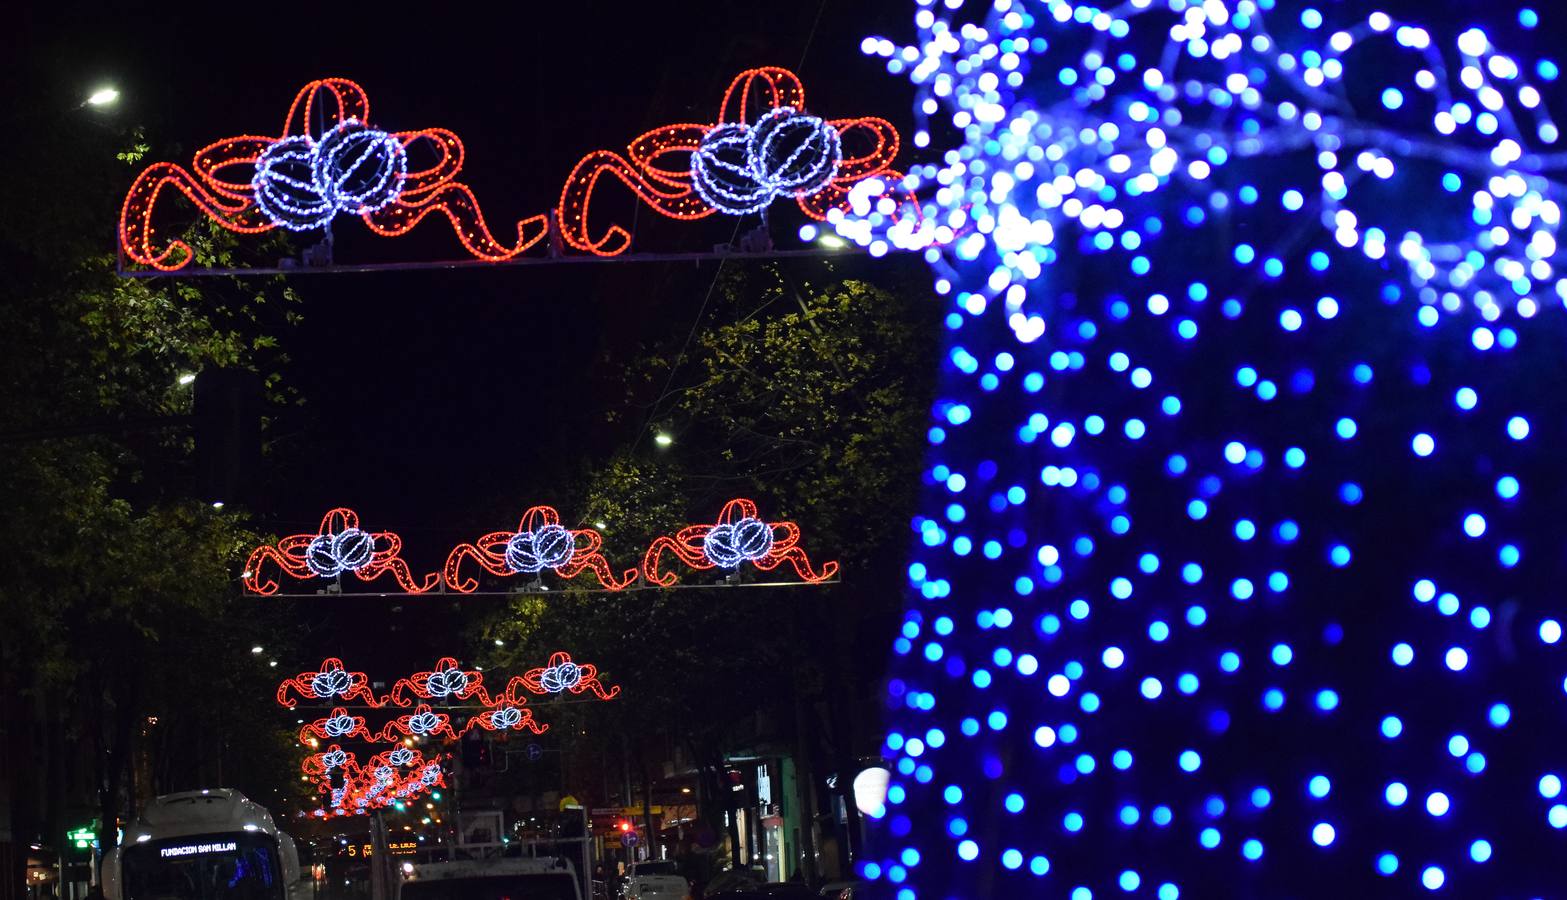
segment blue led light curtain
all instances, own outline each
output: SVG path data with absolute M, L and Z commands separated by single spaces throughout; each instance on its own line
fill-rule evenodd
M 1560 897 L 1567 840 L 1567 677 L 1563 441 L 1567 439 L 1567 341 L 1557 247 L 1565 166 L 1550 108 L 1559 97 L 1554 62 L 1505 47 L 1547 47 L 1538 15 L 1512 7 L 1492 30 L 1455 20 L 1410 24 L 1362 3 L 1133 0 L 1108 11 L 1064 2 L 998 2 L 978 10 L 956 1 L 917 4 L 918 44 L 868 38 L 864 48 L 916 84 L 928 124 L 915 143 L 951 150 L 910 177 L 925 206 L 918 218 L 862 202 L 837 231 L 863 245 L 927 250 L 950 308 L 907 616 L 895 649 L 886 753 L 895 771 L 864 874 L 898 898 L 994 897 Z

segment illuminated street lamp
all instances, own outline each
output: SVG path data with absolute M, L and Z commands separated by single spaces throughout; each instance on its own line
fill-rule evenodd
M 109 86 L 99 88 L 89 95 L 84 105 L 102 108 L 110 106 L 116 103 L 120 97 L 120 93 L 116 88 Z

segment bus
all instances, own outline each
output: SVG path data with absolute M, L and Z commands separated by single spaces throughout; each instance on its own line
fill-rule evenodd
M 234 789 L 208 789 L 161 796 L 152 801 L 135 821 L 125 828 L 123 844 L 106 854 L 103 863 L 103 887 L 107 900 L 294 900 L 305 895 L 310 882 L 302 882 L 297 849 L 291 838 L 279 830 L 269 812 Z

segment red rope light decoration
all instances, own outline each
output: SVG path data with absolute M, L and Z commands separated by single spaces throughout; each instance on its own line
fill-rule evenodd
M 520 574 L 538 574 L 547 568 L 566 580 L 591 570 L 601 587 L 617 592 L 636 580 L 638 569 L 629 569 L 618 579 L 601 552 L 602 536 L 594 529 L 569 529 L 561 525 L 559 513 L 550 506 L 534 506 L 525 511 L 515 531 L 488 533 L 471 544 L 459 544 L 449 555 L 444 571 L 444 580 L 449 589 L 462 593 L 470 593 L 478 587 L 478 579 L 463 576 L 461 569 L 463 562 L 470 558 L 493 575 L 505 577 Z
M 514 678 L 508 688 L 508 697 L 518 685 L 535 694 L 557 694 L 568 691 L 573 694 L 580 694 L 591 690 L 600 700 L 611 700 L 620 693 L 619 685 L 607 688 L 598 680 L 596 667 L 590 664 L 575 664 L 568 653 L 561 651 L 552 654 L 546 666 L 530 670 L 518 678 Z
M 385 705 L 385 701 L 378 700 L 369 685 L 368 676 L 363 672 L 347 672 L 341 659 L 327 657 L 319 670 L 303 672 L 296 677 L 285 680 L 279 685 L 276 695 L 277 702 L 285 708 L 294 709 L 299 701 L 288 695 L 292 692 L 298 694 L 300 699 L 311 700 L 359 700 L 371 707 L 378 708 Z
M 704 140 L 722 129 L 746 126 L 777 111 L 804 112 L 805 91 L 797 75 L 783 68 L 764 67 L 747 70 L 736 76 L 724 93 L 716 122 L 708 124 L 680 123 L 654 128 L 631 141 L 624 156 L 610 150 L 594 150 L 577 163 L 563 187 L 557 214 L 564 241 L 574 248 L 603 256 L 619 255 L 629 247 L 632 234 L 621 225 L 612 223 L 596 237 L 591 222 L 592 199 L 602 177 L 611 175 L 655 211 L 678 220 L 699 220 L 720 211 L 699 193 L 693 174 L 693 156 L 704 149 Z M 853 184 L 876 175 L 895 183 L 903 176 L 890 168 L 899 150 L 899 134 L 891 123 L 875 116 L 825 121 L 833 138 L 867 145 L 857 156 L 843 156 L 826 180 L 803 189 L 778 191 L 794 197 L 802 211 L 813 219 L 825 220 L 828 209 L 846 207 Z M 764 207 L 771 196 L 756 200 Z
M 643 575 L 651 583 L 665 587 L 675 584 L 677 576 L 660 568 L 664 551 L 671 552 L 691 568 L 702 570 L 721 568 L 732 570 L 747 562 L 764 571 L 769 571 L 787 562 L 806 583 L 816 583 L 829 579 L 840 569 L 836 561 L 824 562 L 819 573 L 814 570 L 806 552 L 798 546 L 801 529 L 793 522 L 764 522 L 759 518 L 756 503 L 746 499 L 734 499 L 725 504 L 716 523 L 688 526 L 672 536 L 660 536 L 648 549 L 643 562 Z
M 388 722 L 376 736 L 375 741 L 385 743 L 392 742 L 399 743 L 405 738 L 443 738 L 449 740 L 457 740 L 460 736 L 452 730 L 449 715 L 437 712 L 428 704 L 418 704 L 411 713 L 397 717 Z
M 483 685 L 483 673 L 477 670 L 461 670 L 455 658 L 441 658 L 432 671 L 419 672 L 408 678 L 398 679 L 386 701 L 398 707 L 412 706 L 412 701 L 403 696 L 405 690 L 424 700 L 447 702 L 454 700 L 467 700 L 477 697 L 484 706 L 491 706 L 494 702 Z
M 279 227 L 302 231 L 323 226 L 339 212 L 359 216 L 374 233 L 385 236 L 404 235 L 432 212 L 444 215 L 468 253 L 486 262 L 510 259 L 539 243 L 549 231 L 546 216 L 536 215 L 518 222 L 516 243 L 508 245 L 492 236 L 472 190 L 454 178 L 461 172 L 465 154 L 463 144 L 453 132 L 437 128 L 388 133 L 370 127 L 368 98 L 362 87 L 348 79 L 328 78 L 309 82 L 296 94 L 279 137 L 243 135 L 213 142 L 195 153 L 190 171 L 170 162 L 158 162 L 141 172 L 126 196 L 119 223 L 120 246 L 132 260 L 168 272 L 187 266 L 193 255 L 190 246 L 177 238 L 162 244 L 155 231 L 152 214 L 165 189 L 177 190 L 218 225 L 238 233 L 260 233 Z M 420 141 L 435 150 L 438 159 L 425 169 L 409 170 L 408 151 Z M 235 180 L 234 166 L 250 176 Z M 326 126 L 311 128 L 317 117 Z
M 413 745 L 425 741 L 457 742 L 476 729 L 493 733 L 528 732 L 536 736 L 548 732 L 550 725 L 536 721 L 525 694 L 592 693 L 604 701 L 616 697 L 621 689 L 600 684 L 595 666 L 574 664 L 566 652 L 551 654 L 548 665 L 509 680 L 505 693 L 493 699 L 482 685 L 482 672 L 462 669 L 454 658 L 441 658 L 432 669 L 397 681 L 385 698 L 376 698 L 364 673 L 346 671 L 340 659 L 328 658 L 317 671 L 305 672 L 279 684 L 277 702 L 292 710 L 298 699 L 330 701 L 358 700 L 373 708 L 411 705 L 404 692 L 437 703 L 478 699 L 484 707 L 456 729 L 450 713 L 438 711 L 431 703 L 421 703 L 372 732 L 363 717 L 351 714 L 346 706 L 334 706 L 326 716 L 302 725 L 297 738 L 308 750 L 299 768 L 305 780 L 312 782 L 325 801 L 312 815 L 324 818 L 364 814 L 413 799 L 445 784 L 440 754 L 430 761 Z M 342 741 L 394 745 L 373 755 L 362 765 L 356 753 L 344 749 Z
M 361 740 L 372 741 L 374 736 L 366 726 L 366 718 L 359 716 L 352 716 L 344 707 L 337 707 L 332 709 L 329 715 L 304 725 L 299 732 L 299 743 L 314 746 L 322 740 L 331 740 L 356 738 Z
M 266 563 L 275 564 L 284 574 L 296 579 L 335 578 L 346 572 L 368 582 L 390 572 L 404 591 L 415 594 L 430 590 L 440 583 L 440 573 L 429 573 L 422 582 L 415 580 L 406 562 L 400 558 L 402 542 L 398 534 L 387 532 L 367 532 L 360 528 L 358 515 L 349 508 L 334 508 L 324 516 L 318 533 L 287 536 L 276 544 L 255 548 L 247 560 L 243 581 L 247 589 L 262 596 L 278 592 L 279 582 L 265 573 Z
M 332 744 L 324 751 L 308 755 L 300 767 L 302 773 L 326 799 L 324 806 L 311 814 L 315 817 L 322 818 L 364 814 L 416 798 L 446 785 L 440 759 L 428 760 L 417 750 L 401 747 L 377 753 L 361 765 L 355 753 L 343 750 L 340 745 Z M 333 788 L 334 778 L 341 782 L 341 787 Z
M 545 733 L 550 725 L 538 723 L 534 718 L 532 710 L 523 705 L 526 701 L 503 698 L 484 712 L 469 719 L 463 735 L 477 727 L 492 732 L 519 731 L 525 729 L 536 735 Z
M 793 522 L 764 523 L 751 500 L 737 499 L 726 504 L 717 523 L 688 526 L 672 536 L 660 536 L 646 549 L 640 567 L 617 571 L 601 552 L 603 537 L 594 529 L 570 529 L 560 524 L 559 512 L 545 505 L 528 508 L 514 531 L 490 533 L 450 550 L 443 572 L 429 574 L 417 581 L 401 556 L 402 540 L 392 532 L 364 532 L 354 511 L 342 507 L 327 512 L 317 533 L 290 536 L 251 551 L 242 579 L 247 591 L 265 596 L 277 593 L 281 586 L 270 570 L 275 567 L 294 579 L 337 578 L 347 571 L 366 583 L 390 572 L 405 592 L 419 595 L 441 586 L 464 595 L 478 590 L 479 580 L 462 570 L 471 561 L 496 577 L 535 576 L 547 570 L 569 579 L 591 571 L 602 589 L 618 592 L 634 586 L 640 577 L 652 586 L 671 587 L 679 578 L 663 567 L 664 553 L 672 553 L 696 570 L 735 569 L 748 562 L 767 572 L 787 561 L 806 583 L 820 583 L 838 574 L 840 564 L 829 561 L 817 572 L 799 545 L 800 528 Z M 478 672 L 468 672 L 477 684 Z M 398 705 L 408 705 L 398 694 Z

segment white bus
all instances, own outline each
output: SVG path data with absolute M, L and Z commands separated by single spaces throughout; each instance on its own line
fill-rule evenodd
M 232 789 L 212 789 L 158 796 L 126 830 L 123 845 L 106 854 L 103 864 L 104 893 L 109 900 L 289 900 L 302 894 L 297 849 L 291 838 L 278 829 L 269 811 Z

